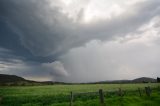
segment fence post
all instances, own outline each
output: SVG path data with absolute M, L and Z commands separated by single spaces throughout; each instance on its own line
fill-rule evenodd
M 73 97 L 73 92 L 71 92 L 70 95 L 70 106 L 73 106 L 73 101 L 74 95 Z
M 0 105 L 2 101 L 2 97 L 0 95 Z
M 142 96 L 141 91 L 141 90 L 142 89 L 138 88 L 139 95 Z
M 145 87 L 146 95 L 149 96 L 151 95 L 151 90 L 149 86 L 147 87 Z
M 159 86 L 157 88 L 160 92 L 160 86 Z
M 105 106 L 104 101 L 104 97 L 103 90 L 101 89 L 99 89 L 99 93 L 100 101 L 101 106 Z
M 119 88 L 118 95 L 121 96 L 122 96 L 122 92 L 121 88 Z

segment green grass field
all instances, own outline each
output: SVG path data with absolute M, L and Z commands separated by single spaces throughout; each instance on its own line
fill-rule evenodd
M 160 87 L 159 89 L 160 84 L 148 83 L 144 83 L 146 84 L 93 84 L 73 85 L 60 85 L 40 86 L 35 86 L 15 87 L 0 87 L 0 96 L 2 99 L 0 105 L 1 106 L 69 106 L 70 96 L 70 92 L 73 91 L 74 93 L 87 92 L 98 92 L 99 89 L 103 89 L 103 91 L 108 91 L 111 93 L 105 93 L 105 100 L 106 106 L 159 106 L 160 104 Z M 74 106 L 99 106 L 99 96 L 95 94 L 94 95 L 90 94 L 88 95 L 75 95 L 74 102 Z M 152 95 L 149 97 L 146 96 L 144 91 L 143 90 L 142 97 L 140 97 L 137 89 L 140 88 L 144 90 L 144 86 L 145 87 L 149 85 L 152 89 Z M 116 91 L 118 91 L 118 88 L 122 88 L 122 89 L 125 93 L 126 94 L 122 97 L 118 96 Z

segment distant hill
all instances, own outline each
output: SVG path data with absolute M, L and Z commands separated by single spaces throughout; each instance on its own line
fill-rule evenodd
M 16 76 L 17 75 L 10 75 L 0 74 L 0 83 L 4 83 L 15 82 L 22 81 L 26 81 L 24 78 Z
M 20 86 L 35 85 L 46 85 L 61 84 L 81 84 L 79 83 L 69 83 L 59 82 L 45 81 L 41 82 L 35 81 L 27 80 L 21 77 L 14 75 L 12 75 L 0 74 L 0 86 L 18 86 L 16 85 Z M 127 83 L 149 83 L 149 82 L 153 83 L 157 82 L 157 80 L 152 78 L 144 77 L 140 77 L 142 78 L 138 78 L 133 80 L 119 80 L 107 81 L 103 81 L 88 83 L 80 83 L 83 84 L 112 84 Z
M 106 83 L 111 84 L 115 84 L 128 83 L 150 83 L 148 82 L 152 83 L 156 83 L 158 81 L 156 79 L 145 77 L 140 77 L 142 78 L 138 78 L 131 80 L 118 80 L 108 81 L 104 81 L 96 82 L 94 83 L 99 83 L 103 84 Z
M 150 82 L 154 83 L 158 81 L 157 80 L 152 78 L 144 77 L 140 77 L 142 78 L 139 78 L 132 80 L 132 82 L 137 83 L 146 83 Z
M 1 86 L 5 85 L 9 86 L 20 85 L 24 85 L 22 86 L 27 85 L 47 85 L 56 84 L 54 82 L 50 81 L 39 82 L 35 81 L 27 80 L 21 77 L 14 75 L 12 75 L 0 74 L 0 84 Z
M 92 83 L 99 84 L 106 84 L 104 83 L 110 84 L 114 84 L 127 83 L 132 83 L 132 80 L 113 80 L 109 81 L 104 81 L 94 82 Z

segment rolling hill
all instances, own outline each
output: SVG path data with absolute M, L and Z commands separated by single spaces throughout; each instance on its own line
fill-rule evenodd
M 53 84 L 55 83 L 51 81 L 47 81 L 41 82 L 35 81 L 27 80 L 21 77 L 14 75 L 12 75 L 0 74 L 0 84 L 1 86 L 5 85 L 9 86 L 20 85 L 24 86 L 25 85 L 48 85 Z
M 142 78 L 138 78 L 131 81 L 135 83 L 141 83 L 139 82 L 143 83 L 152 82 L 153 83 L 157 82 L 157 80 L 152 78 L 144 77 L 140 77 Z
M 78 84 L 76 83 L 67 83 L 61 82 L 45 81 L 41 82 L 35 81 L 27 80 L 21 77 L 14 75 L 12 75 L 0 74 L 0 86 L 14 86 L 18 85 L 18 86 L 33 85 L 46 85 L 61 84 Z M 138 78 L 133 80 L 121 80 L 105 81 L 93 82 L 90 84 L 96 84 L 94 83 L 99 84 L 111 84 L 126 83 L 147 83 L 151 82 L 152 83 L 156 83 L 157 81 L 156 79 L 145 77 L 140 77 L 142 78 Z M 89 84 L 87 83 L 81 83 L 84 84 Z

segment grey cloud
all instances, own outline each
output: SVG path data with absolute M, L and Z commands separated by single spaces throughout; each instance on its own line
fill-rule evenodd
M 21 41 L 22 45 L 30 51 L 33 55 L 38 56 L 47 57 L 45 56 L 50 56 L 54 57 L 62 54 L 72 48 L 80 46 L 91 40 L 96 39 L 105 40 L 110 39 L 117 35 L 125 35 L 126 33 L 134 31 L 140 26 L 155 16 L 159 14 L 160 10 L 159 11 L 159 7 L 160 1 L 147 1 L 141 4 L 137 4 L 132 8 L 125 13 L 118 17 L 110 20 L 101 22 L 101 21 L 93 23 L 87 25 L 83 25 L 73 22 L 67 15 L 60 12 L 61 8 L 55 7 L 50 7 L 47 0 L 42 1 L 30 0 L 26 1 L 22 0 L 17 0 L 15 1 L 11 0 L 5 1 L 7 0 L 1 0 L 1 16 L 5 18 L 9 24 L 11 24 L 12 29 L 18 34 Z
M 12 63 L 16 63 L 17 61 L 15 60 L 22 60 L 25 58 L 18 56 L 14 55 L 13 53 L 14 52 L 10 50 L 5 48 L 0 47 L 0 61 L 1 65 L 4 61 L 4 63 L 7 62 Z
M 42 66 L 44 68 L 48 70 L 48 71 L 53 70 L 55 71 L 51 72 L 50 73 L 50 74 L 58 77 L 59 76 L 68 76 L 68 74 L 63 65 L 60 61 L 55 61 L 51 63 L 43 63 Z
M 31 51 L 33 54 L 38 56 L 44 54 L 42 55 L 47 55 L 54 51 L 55 50 L 60 48 L 58 44 L 57 46 L 58 42 L 60 44 L 65 37 L 64 35 L 62 38 L 62 34 L 57 32 L 58 29 L 60 33 L 60 30 L 66 31 L 62 29 L 65 25 L 65 17 L 61 14 L 59 13 L 57 8 L 55 9 L 45 8 L 49 5 L 46 5 L 46 2 L 42 1 L 36 1 L 36 2 L 32 0 L 27 1 L 21 0 L 17 0 L 15 1 L 11 0 L 7 1 L 3 0 L 1 2 L 1 4 L 3 8 L 1 9 L 3 14 L 1 15 L 4 16 L 7 20 L 7 22 L 12 25 L 10 25 L 13 30 L 19 35 L 22 45 Z M 47 20 L 47 22 L 46 23 L 43 21 Z M 49 24 L 51 23 L 52 25 L 50 26 Z
M 70 76 L 66 81 L 71 82 L 81 82 L 102 80 L 106 80 L 125 79 L 133 79 L 137 77 L 148 76 L 146 77 L 151 77 L 155 78 L 160 75 L 159 69 L 160 67 L 159 52 L 160 54 L 160 45 L 156 41 L 160 41 L 159 30 L 156 30 L 160 28 L 160 27 L 155 26 L 157 23 L 157 21 L 153 19 L 150 23 L 146 23 L 146 25 L 144 29 L 143 31 L 142 29 L 140 33 L 135 32 L 134 34 L 132 31 L 132 35 L 129 34 L 124 37 L 107 42 L 105 40 L 105 42 L 94 40 L 86 44 L 85 46 L 77 48 L 72 49 L 70 52 L 62 56 L 61 55 L 61 59 L 64 64 L 64 66 L 68 72 Z M 160 17 L 156 19 L 160 20 Z M 149 24 L 152 23 L 152 25 Z M 120 41 L 123 40 L 123 42 Z M 147 32 L 146 29 L 147 27 Z
M 19 60 L 15 60 L 15 59 L 13 60 L 9 59 L 12 61 L 0 61 L 0 73 L 2 74 L 6 74 L 17 75 L 23 77 L 27 79 L 30 79 L 40 81 L 44 79 L 50 81 L 48 80 L 55 81 L 65 81 L 63 80 L 61 79 L 64 78 L 68 76 L 68 72 L 65 69 L 63 65 L 60 61 L 56 61 L 51 63 L 42 63 L 44 64 L 38 63 L 27 63 L 23 61 Z
M 14 55 L 13 51 L 0 47 L 0 73 L 3 74 L 12 74 L 21 76 L 28 79 L 39 80 L 46 80 L 61 81 L 61 77 L 66 77 L 68 74 L 63 65 L 60 61 L 56 61 L 49 63 L 45 63 L 30 61 L 25 61 L 24 57 L 22 57 Z
M 126 45 L 126 42 L 130 40 L 135 39 L 134 35 L 130 39 L 126 39 L 119 44 L 114 43 L 110 45 L 111 40 L 115 37 L 125 37 L 129 33 L 139 34 L 144 32 L 139 32 L 137 29 L 152 19 L 160 14 L 160 1 L 156 0 L 147 0 L 144 2 L 136 4 L 131 7 L 124 13 L 117 17 L 113 17 L 113 18 L 109 20 L 97 21 L 91 23 L 85 24 L 78 22 L 74 22 L 75 19 L 69 18 L 68 14 L 61 13 L 62 8 L 55 6 L 51 6 L 48 0 L 0 0 L 0 61 L 0 69 L 1 73 L 10 73 L 26 77 L 26 78 L 47 77 L 52 80 L 69 81 L 81 81 L 79 82 L 87 81 L 111 79 L 110 75 L 120 78 L 125 78 L 130 71 L 124 72 L 121 70 L 126 70 L 130 68 L 132 72 L 133 69 L 135 73 L 131 73 L 133 78 L 136 76 L 136 72 L 141 75 L 145 74 L 148 75 L 145 71 L 139 71 L 141 70 L 145 70 L 145 65 L 151 66 L 146 71 L 151 74 L 150 70 L 153 69 L 155 73 L 160 73 L 157 70 L 160 62 L 154 58 L 160 58 L 156 53 L 160 53 L 158 44 L 160 40 L 157 37 L 154 42 L 156 46 L 153 48 L 148 48 L 143 44 L 138 43 L 133 45 L 132 44 Z M 80 21 L 84 14 L 82 9 L 78 13 L 79 18 L 77 18 L 77 21 Z M 93 40 L 98 41 L 101 43 L 89 42 Z M 106 48 L 103 43 L 109 42 Z M 136 56 L 135 53 L 137 53 L 139 59 L 136 60 Z M 6 66 L 11 65 L 11 67 L 6 68 L 3 66 Z M 159 28 L 159 23 L 154 26 Z M 148 58 L 144 56 L 145 53 Z M 113 72 L 109 73 L 111 69 Z M 86 76 L 91 75 L 90 78 Z M 151 64 L 148 62 L 151 60 Z M 88 46 L 85 48 L 86 44 Z M 139 37 L 136 39 L 140 39 Z M 142 58 L 146 58 L 143 60 Z M 142 61 L 138 60 L 142 59 Z M 5 68 L 6 70 L 2 70 Z
M 84 82 L 108 80 L 123 79 L 133 79 L 135 78 L 144 76 L 156 78 L 159 74 L 160 76 L 159 67 L 160 63 L 159 59 L 160 47 L 158 46 L 152 46 L 148 47 L 142 43 L 117 43 L 113 41 L 113 42 L 108 43 L 104 43 L 100 42 L 100 43 L 95 42 L 94 45 L 91 43 L 88 44 L 88 46 L 74 49 L 70 52 L 64 56 L 62 58 L 64 65 L 70 76 L 66 79 L 65 80 L 69 82 Z

